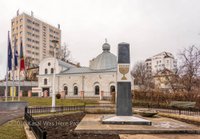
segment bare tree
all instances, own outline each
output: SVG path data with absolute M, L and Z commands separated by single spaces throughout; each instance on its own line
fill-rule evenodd
M 185 49 L 179 53 L 180 58 L 181 62 L 180 68 L 181 72 L 181 83 L 184 87 L 184 89 L 188 92 L 189 92 L 196 88 L 200 84 L 199 80 L 200 74 L 200 49 L 193 45 L 188 48 Z
M 59 53 L 58 58 L 61 59 L 61 60 L 66 62 L 71 60 L 70 57 L 71 53 L 66 44 L 65 42 L 64 44 L 60 49 L 58 53 Z
M 144 89 L 144 90 L 148 89 L 153 88 L 152 79 L 153 79 L 152 76 L 149 75 L 146 67 L 145 62 L 141 61 L 142 62 L 137 62 L 133 68 L 133 71 L 132 69 L 131 74 L 134 78 L 134 82 L 140 89 Z
M 160 71 L 154 76 L 155 80 L 159 81 L 155 83 L 158 85 L 156 86 L 159 86 L 160 88 L 161 84 L 164 84 L 166 89 L 168 89 L 165 91 L 171 91 L 175 92 L 180 89 L 180 83 L 179 85 L 180 79 L 178 69 L 175 70 L 177 71 L 173 71 L 165 68 L 166 69 L 164 69 Z M 159 83 L 159 85 L 157 84 Z

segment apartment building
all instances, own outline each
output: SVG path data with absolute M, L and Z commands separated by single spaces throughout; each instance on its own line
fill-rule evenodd
M 20 52 L 20 43 L 22 39 L 24 51 L 23 49 L 25 60 L 26 68 L 31 68 L 36 66 L 39 65 L 40 61 L 46 57 L 53 56 L 54 52 L 54 45 L 51 40 L 58 40 L 58 43 L 56 48 L 56 52 L 57 56 L 60 49 L 61 43 L 61 31 L 59 25 L 57 26 L 59 27 L 55 27 L 47 23 L 46 23 L 35 17 L 34 18 L 33 12 L 29 15 L 25 13 L 19 14 L 17 11 L 17 16 L 12 19 L 11 22 L 11 32 L 12 48 L 14 45 L 14 41 L 16 37 L 16 41 L 18 52 Z
M 164 69 L 167 69 L 171 71 L 175 72 L 177 68 L 177 61 L 171 53 L 167 52 L 163 52 L 161 53 L 160 53 L 149 58 L 145 60 L 146 68 L 149 75 L 149 76 L 153 76 L 160 71 Z

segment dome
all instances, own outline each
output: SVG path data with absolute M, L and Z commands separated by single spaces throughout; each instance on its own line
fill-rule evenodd
M 105 42 L 102 47 L 102 50 L 105 51 L 110 51 L 110 45 L 106 42 Z
M 95 58 L 90 61 L 90 68 L 93 69 L 97 70 L 108 69 L 112 69 L 117 67 L 117 58 L 114 54 L 110 53 L 110 45 L 106 42 L 105 42 L 102 47 L 103 51 L 101 54 L 100 54 Z

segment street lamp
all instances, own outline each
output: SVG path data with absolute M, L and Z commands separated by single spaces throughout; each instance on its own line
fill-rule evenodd
M 55 112 L 56 101 L 55 98 L 55 70 L 56 72 L 55 68 L 56 58 L 56 53 L 55 48 L 56 50 L 56 45 L 58 42 L 58 40 L 52 40 L 52 43 L 54 43 L 54 56 L 53 54 L 54 58 L 53 71 L 53 78 L 52 83 L 53 81 L 52 86 L 52 112 Z

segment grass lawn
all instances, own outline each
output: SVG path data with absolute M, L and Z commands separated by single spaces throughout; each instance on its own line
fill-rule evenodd
M 25 131 L 24 130 L 23 123 L 22 119 L 15 119 L 17 120 L 13 120 L 8 122 L 1 126 L 0 127 L 0 139 L 26 139 Z
M 56 106 L 60 106 L 64 105 L 62 106 L 77 105 L 83 105 L 85 103 L 86 105 L 90 105 L 95 103 L 99 103 L 98 102 L 97 98 L 96 100 L 94 99 L 83 99 L 85 100 L 81 99 L 56 99 Z M 27 101 L 29 104 L 29 106 L 51 106 L 52 102 L 52 99 L 50 98 L 34 97 L 24 97 L 19 99 L 22 101 Z M 0 101 L 5 101 L 5 100 L 1 98 Z M 8 101 L 11 101 L 11 98 L 9 98 Z M 14 101 L 17 101 L 17 98 L 15 98 Z
M 98 103 L 98 101 L 93 99 L 84 99 L 86 100 L 78 99 L 56 99 L 56 106 L 61 106 L 61 105 L 65 106 L 72 105 L 83 105 L 85 102 L 87 106 L 88 105 L 95 103 Z M 27 101 L 29 104 L 29 106 L 51 106 L 52 100 L 51 98 L 41 98 L 35 97 L 27 98 L 29 97 L 24 97 L 20 99 L 23 101 Z

